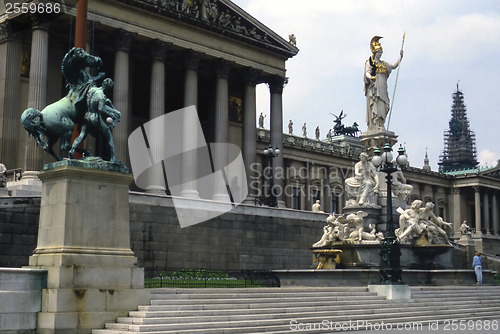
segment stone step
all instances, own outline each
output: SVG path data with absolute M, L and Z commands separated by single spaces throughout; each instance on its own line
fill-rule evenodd
M 203 330 L 207 332 L 213 329 L 217 329 L 221 332 L 240 333 L 246 333 L 253 332 L 254 328 L 269 329 L 284 329 L 288 328 L 289 332 L 294 319 L 273 319 L 269 320 L 226 322 L 204 322 L 181 324 L 156 324 L 148 325 L 126 324 L 107 324 L 105 329 L 134 332 L 156 332 L 169 333 L 173 332 L 186 333 L 193 330 Z M 450 319 L 450 315 L 455 319 L 470 319 L 476 317 L 474 314 L 468 315 L 451 311 L 441 314 L 437 314 L 431 310 L 417 314 L 394 313 L 376 317 L 365 316 L 357 318 L 356 322 L 364 321 L 367 323 L 387 323 L 424 322 Z M 349 317 L 343 317 L 331 316 L 325 320 L 332 323 L 348 323 L 353 320 Z M 326 319 L 319 317 L 299 319 L 297 321 L 301 323 L 320 324 Z M 490 317 L 498 319 L 499 310 L 483 312 L 479 317 L 483 319 Z
M 292 308 L 258 308 L 252 309 L 252 312 L 260 314 L 279 313 L 308 312 L 318 312 L 324 310 L 332 312 L 343 310 L 354 310 L 391 308 L 395 306 L 384 302 L 366 302 L 362 304 L 355 304 L 346 302 L 339 305 L 339 303 L 319 306 L 315 305 L 309 306 L 296 306 Z M 128 313 L 132 317 L 159 317 L 176 316 L 207 315 L 215 315 L 220 314 L 221 309 L 204 310 L 199 307 L 195 310 L 161 310 L 151 311 L 146 309 L 146 307 L 141 307 L 141 311 L 132 311 Z M 248 308 L 243 308 L 232 307 L 222 310 L 226 314 L 235 315 L 248 314 Z
M 431 301 L 423 303 L 373 303 L 334 305 L 285 308 L 272 308 L 252 309 L 253 313 L 262 315 L 280 313 L 286 314 L 295 313 L 307 313 L 330 312 L 348 311 L 348 312 L 378 309 L 387 309 L 404 307 L 408 308 L 431 307 L 436 310 L 449 308 L 452 302 L 445 303 L 441 303 L 437 301 Z M 201 309 L 195 310 L 171 310 L 163 311 L 159 310 L 153 311 L 133 311 L 129 312 L 129 316 L 133 318 L 156 318 L 177 317 L 200 316 L 217 316 L 222 312 L 226 315 L 245 315 L 249 312 L 248 308 L 235 308 L 206 310 Z M 479 300 L 471 302 L 463 303 L 467 308 L 480 308 L 493 307 L 498 305 L 498 301 L 487 302 Z M 455 299 L 452 303 L 456 303 Z
M 355 289 L 336 288 L 334 294 L 327 288 L 284 289 L 280 288 L 238 289 L 198 289 L 163 289 L 153 289 L 152 305 L 140 306 L 138 311 L 131 311 L 128 317 L 119 318 L 117 322 L 106 324 L 105 329 L 94 330 L 92 334 L 115 334 L 138 333 L 149 334 L 166 333 L 208 333 L 290 333 L 294 324 L 310 324 L 320 327 L 325 320 L 332 324 L 343 324 L 351 321 L 378 324 L 382 322 L 388 324 L 423 323 L 448 320 L 500 319 L 500 287 L 480 286 L 460 287 L 412 287 L 413 300 L 406 302 L 388 301 L 369 292 L 363 287 Z M 318 333 L 318 328 L 299 332 L 303 333 Z M 188 296 L 176 298 L 175 294 L 184 294 Z
M 201 304 L 205 305 L 210 304 L 250 304 L 257 303 L 261 304 L 268 303 L 275 303 L 278 301 L 281 303 L 303 302 L 305 298 L 319 302 L 352 301 L 365 300 L 369 297 L 382 299 L 375 294 L 366 292 L 364 295 L 348 296 L 334 296 L 336 295 L 328 296 L 290 296 L 282 295 L 277 297 L 257 296 L 253 298 L 249 296 L 245 298 L 226 296 L 226 298 L 214 299 L 157 299 L 153 298 L 151 302 L 154 305 L 182 305 L 186 304 L 195 305 Z
M 155 311 L 178 310 L 206 310 L 229 309 L 235 308 L 236 304 L 241 308 L 249 309 L 270 308 L 284 308 L 300 306 L 327 306 L 332 305 L 332 300 L 313 301 L 305 298 L 301 300 L 287 301 L 282 301 L 276 300 L 273 302 L 260 303 L 257 301 L 251 301 L 247 303 L 233 303 L 229 300 L 224 303 L 217 303 L 195 304 L 196 305 L 188 304 L 178 304 L 174 305 L 170 304 L 143 306 L 139 306 L 139 310 L 144 311 Z M 378 302 L 385 299 L 383 297 L 371 296 L 364 299 L 359 299 L 359 301 L 366 302 Z M 342 303 L 346 305 L 353 304 L 353 301 L 343 300 L 345 301 L 337 301 L 334 303 Z
M 299 331 L 296 327 L 292 330 L 292 326 L 297 326 L 299 324 L 289 324 L 285 325 L 256 327 L 237 328 L 231 327 L 217 328 L 187 329 L 180 331 L 176 330 L 168 331 L 163 330 L 157 331 L 141 331 L 140 334 L 222 334 L 220 333 L 229 334 L 259 333 L 276 334 L 282 334 L 297 331 L 303 334 L 313 334 L 322 333 L 326 332 L 315 329 L 310 330 L 304 329 Z M 394 329 L 399 325 L 403 326 L 407 325 L 420 326 L 422 327 L 414 327 L 417 332 L 429 333 L 429 323 L 435 324 L 438 323 L 442 325 L 446 321 L 451 319 L 444 317 L 429 320 L 422 320 L 420 321 L 413 319 L 406 321 L 399 321 L 388 319 L 383 320 L 385 324 L 391 324 Z M 375 329 L 375 331 L 383 333 L 383 331 L 378 330 L 376 326 L 381 324 L 380 319 L 375 321 L 357 325 L 355 321 L 353 324 L 354 328 L 350 330 L 369 330 L 372 334 Z M 493 321 L 498 319 L 498 313 L 492 315 L 470 316 L 453 318 L 454 320 L 475 321 L 484 321 L 488 320 Z M 135 333 L 132 331 L 105 329 L 93 330 L 92 334 L 118 334 Z M 345 323 L 346 328 L 349 328 L 350 323 Z M 326 330 L 329 330 L 329 327 L 322 327 Z M 343 325 L 342 324 L 333 324 L 333 326 Z M 396 329 L 389 332 L 398 332 Z M 324 326 L 322 324 L 311 324 L 316 325 Z M 335 330 L 328 332 L 339 332 Z
M 299 293 L 303 292 L 310 293 L 319 292 L 317 293 L 334 292 L 364 292 L 368 291 L 367 287 L 359 286 L 352 287 L 274 287 L 252 288 L 151 288 L 151 294 L 203 294 L 220 294 L 222 290 L 225 293 L 277 293 Z
M 152 293 L 151 298 L 154 300 L 189 300 L 191 301 L 201 299 L 199 300 L 204 300 L 208 299 L 212 300 L 219 299 L 225 299 L 262 298 L 280 298 L 293 295 L 290 292 L 282 292 L 274 293 L 270 292 L 264 293 L 253 293 L 249 292 L 247 293 L 232 293 L 204 294 L 206 293 L 198 294 L 180 294 Z M 310 297 L 319 298 L 326 297 L 330 298 L 345 297 L 364 296 L 369 292 L 365 291 L 354 291 L 348 292 L 342 291 L 334 292 L 328 291 L 318 292 L 320 291 L 312 293 L 310 292 L 293 292 L 294 298 L 305 297 Z
M 415 316 L 422 314 L 432 314 L 439 311 L 440 314 L 457 314 L 458 312 L 470 310 L 468 307 L 461 307 L 457 309 L 450 310 L 447 306 L 432 307 L 431 311 L 428 305 L 404 305 L 399 306 L 395 305 L 392 308 L 388 307 L 381 309 L 362 309 L 340 310 L 327 310 L 303 312 L 298 311 L 294 312 L 276 312 L 244 314 L 237 315 L 222 313 L 210 315 L 204 314 L 193 315 L 189 316 L 185 315 L 174 316 L 140 317 L 135 317 L 119 318 L 116 322 L 124 324 L 135 324 L 139 325 L 168 323 L 173 324 L 203 322 L 223 322 L 236 321 L 241 322 L 255 320 L 284 319 L 331 319 L 335 318 L 354 319 L 375 318 L 379 315 L 398 314 L 411 314 Z M 492 311 L 496 311 L 500 312 L 500 306 L 497 304 L 484 305 L 474 308 L 474 312 Z

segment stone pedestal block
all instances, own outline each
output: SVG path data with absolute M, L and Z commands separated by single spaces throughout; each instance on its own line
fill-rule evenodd
M 128 313 L 140 304 L 149 303 L 149 292 L 144 289 L 144 279 L 143 268 L 137 268 L 137 260 L 130 247 L 129 207 L 128 188 L 133 176 L 125 173 L 64 165 L 41 172 L 39 177 L 42 181 L 42 192 L 38 240 L 37 246 L 29 261 L 31 267 L 48 269 L 47 288 L 42 291 L 42 311 L 38 314 L 38 333 L 90 333 L 92 329 L 102 328 L 104 324 Z
M 382 149 L 385 144 L 389 143 L 392 148 L 397 141 L 398 136 L 394 132 L 383 129 L 379 130 L 362 132 L 364 133 L 360 137 L 361 141 L 366 148 L 366 150 L 371 156 L 374 150 L 378 147 L 378 148 Z
M 388 300 L 399 300 L 406 301 L 411 299 L 411 291 L 409 286 L 407 285 L 387 284 L 389 285 L 368 285 L 369 292 L 375 292 L 379 296 L 384 296 Z

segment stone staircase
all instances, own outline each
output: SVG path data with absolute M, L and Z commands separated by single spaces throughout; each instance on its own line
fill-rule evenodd
M 412 287 L 412 300 L 407 302 L 388 301 L 368 291 L 366 287 L 312 288 L 298 287 L 291 288 L 209 289 L 152 289 L 151 305 L 139 307 L 138 311 L 129 312 L 129 317 L 118 318 L 116 323 L 107 323 L 104 329 L 93 330 L 92 334 L 159 333 L 287 333 L 300 330 L 301 333 L 326 333 L 341 330 L 362 330 L 373 329 L 380 324 L 391 325 L 395 330 L 397 325 L 415 326 L 420 323 L 426 330 L 430 322 L 450 320 L 500 320 L 500 286 L 480 286 L 431 287 Z

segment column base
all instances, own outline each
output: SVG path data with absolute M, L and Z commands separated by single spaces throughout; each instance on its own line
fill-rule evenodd
M 155 195 L 166 195 L 166 188 L 161 186 L 149 186 L 145 191 L 145 193 Z
M 180 196 L 183 197 L 193 199 L 200 199 L 200 196 L 198 191 L 196 190 L 183 190 L 180 192 Z
M 225 194 L 214 194 L 214 197 L 213 195 L 212 200 L 226 203 L 230 203 L 231 201 L 229 195 Z

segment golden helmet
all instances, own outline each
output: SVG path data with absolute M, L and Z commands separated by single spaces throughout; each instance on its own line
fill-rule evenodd
M 382 50 L 382 47 L 379 41 L 379 40 L 384 37 L 377 36 L 374 36 L 371 40 L 370 44 L 370 48 L 373 55 L 377 50 Z

